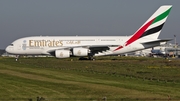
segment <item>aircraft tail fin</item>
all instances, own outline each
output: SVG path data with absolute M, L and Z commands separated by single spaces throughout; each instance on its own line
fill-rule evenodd
M 172 7 L 172 5 L 164 5 L 160 7 L 146 22 L 136 31 L 126 43 L 126 46 L 131 43 L 135 41 L 140 38 L 144 38 L 145 37 L 153 39 L 157 39 L 159 35 L 166 20 Z
M 164 5 L 160 7 L 159 8 L 144 24 L 126 41 L 124 45 L 127 46 L 137 40 L 141 38 L 146 38 L 154 40 L 157 40 L 159 35 L 160 35 L 160 33 L 165 22 L 169 14 L 172 7 L 172 5 Z M 116 49 L 115 50 L 115 51 L 120 49 L 124 47 L 125 46 L 120 46 Z

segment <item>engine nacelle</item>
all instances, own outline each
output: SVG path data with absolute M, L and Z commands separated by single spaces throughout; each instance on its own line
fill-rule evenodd
M 68 50 L 56 50 L 55 53 L 56 58 L 66 58 L 70 57 L 70 51 Z
M 89 50 L 90 49 L 82 48 L 73 48 L 73 55 L 76 56 L 88 56 Z

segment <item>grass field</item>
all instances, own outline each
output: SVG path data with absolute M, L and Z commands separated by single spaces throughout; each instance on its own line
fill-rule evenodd
M 52 58 L 21 58 L 17 63 L 14 58 L 8 58 L 0 57 L 0 101 L 37 101 L 37 96 L 42 97 L 46 100 L 41 101 L 104 101 L 104 98 L 107 98 L 107 101 L 169 101 L 176 101 L 180 100 L 180 60 L 176 59 L 168 60 L 161 58 L 154 58 L 120 57 L 100 57 L 95 60 L 97 61 L 78 61 L 77 58 L 60 59 Z

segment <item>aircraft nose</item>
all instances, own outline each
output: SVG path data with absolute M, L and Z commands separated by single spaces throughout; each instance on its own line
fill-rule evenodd
M 5 50 L 7 53 L 12 53 L 13 49 L 13 47 L 9 46 L 7 46 Z
M 9 46 L 7 46 L 5 50 L 5 51 L 9 53 Z

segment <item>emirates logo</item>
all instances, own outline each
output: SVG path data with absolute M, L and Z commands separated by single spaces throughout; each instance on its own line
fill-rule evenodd
M 60 55 L 60 57 L 63 57 L 63 52 L 61 52 Z
M 77 54 L 80 55 L 81 55 L 81 51 L 79 50 Z

